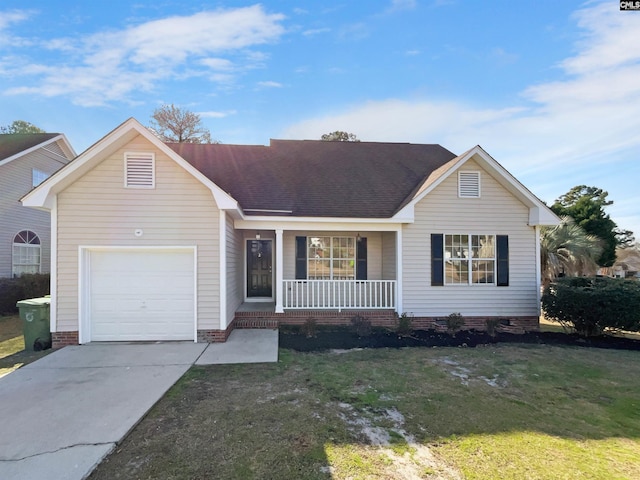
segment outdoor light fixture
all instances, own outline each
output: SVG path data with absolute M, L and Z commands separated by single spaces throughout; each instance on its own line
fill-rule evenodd
M 255 238 L 257 239 L 255 240 L 260 240 L 261 237 L 260 232 L 257 232 Z

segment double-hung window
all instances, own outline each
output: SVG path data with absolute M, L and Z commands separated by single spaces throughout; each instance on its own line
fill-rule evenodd
M 446 234 L 444 238 L 444 276 L 445 284 L 495 284 L 496 254 L 496 236 L 490 235 Z
M 322 236 L 320 237 L 307 237 L 307 278 L 319 280 L 350 280 L 356 278 L 356 239 L 353 237 L 344 237 Z

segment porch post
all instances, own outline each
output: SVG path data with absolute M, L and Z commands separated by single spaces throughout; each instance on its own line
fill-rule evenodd
M 403 311 L 403 263 L 402 232 L 402 225 L 396 232 L 396 303 L 396 312 L 401 315 Z
M 275 313 L 284 313 L 283 302 L 283 229 L 275 229 L 276 238 L 275 242 L 276 250 L 276 287 L 275 292 L 276 296 Z

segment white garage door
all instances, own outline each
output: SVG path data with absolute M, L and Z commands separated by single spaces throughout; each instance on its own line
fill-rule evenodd
M 92 341 L 194 340 L 194 255 L 192 250 L 164 250 L 153 250 L 91 251 L 90 256 L 89 278 L 90 298 L 90 328 Z

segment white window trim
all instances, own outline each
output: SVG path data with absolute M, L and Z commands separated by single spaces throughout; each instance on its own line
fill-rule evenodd
M 17 265 L 18 267 L 31 266 L 37 266 L 37 271 L 34 273 L 41 273 L 42 259 L 42 242 L 39 235 L 32 230 L 27 230 L 35 235 L 39 239 L 39 243 L 35 244 L 25 243 L 16 243 L 15 238 L 18 234 L 24 230 L 19 231 L 13 237 L 11 253 L 12 255 L 12 276 L 15 277 L 24 273 L 23 272 L 16 274 L 15 270 Z M 24 264 L 25 263 L 16 264 L 15 253 L 15 246 L 19 247 L 34 248 L 38 248 L 38 264 L 34 263 Z
M 130 189 L 154 189 L 156 177 L 155 172 L 155 154 L 152 152 L 124 152 L 124 187 Z M 129 166 L 129 159 L 136 159 L 151 160 L 151 184 L 149 185 L 140 184 L 140 185 L 128 183 L 129 175 L 128 176 Z
M 317 280 L 310 278 L 309 263 L 311 259 L 309 258 L 310 240 L 312 238 L 329 237 L 331 240 L 329 249 L 330 253 L 330 257 L 322 260 L 329 260 L 330 268 L 330 279 L 316 279 L 319 280 L 326 280 L 330 281 L 335 280 L 334 275 L 334 269 L 333 264 L 334 260 L 352 260 L 349 258 L 334 258 L 333 253 L 334 239 L 352 239 L 354 246 L 354 255 L 353 260 L 354 264 L 353 271 L 353 280 L 356 280 L 357 272 L 357 238 L 352 236 L 326 235 L 318 235 L 314 236 L 307 236 L 307 280 Z
M 34 188 L 41 184 L 43 182 L 51 175 L 41 170 L 34 168 L 32 170 L 32 187 Z
M 463 171 L 458 171 L 458 198 L 472 198 L 476 199 L 481 198 L 481 172 L 479 171 L 461 170 Z M 468 194 L 463 191 L 463 177 L 471 178 L 471 176 L 475 176 L 477 180 L 477 195 L 472 195 Z
M 497 286 L 497 235 L 493 233 L 489 234 L 490 233 L 445 233 L 443 236 L 443 283 L 447 286 L 472 286 L 476 287 L 489 286 Z M 447 258 L 446 255 L 447 236 L 455 236 L 453 235 L 466 236 L 467 238 L 467 248 L 470 253 L 472 250 L 472 236 L 479 236 L 481 235 L 493 237 L 494 245 L 494 257 L 491 258 L 483 257 L 474 258 L 470 256 L 463 258 Z M 477 283 L 473 282 L 473 273 L 472 266 L 474 260 L 493 260 L 493 282 L 487 283 Z M 447 282 L 446 264 L 448 260 L 454 261 L 467 262 L 468 266 L 468 275 L 467 282 L 457 283 Z

